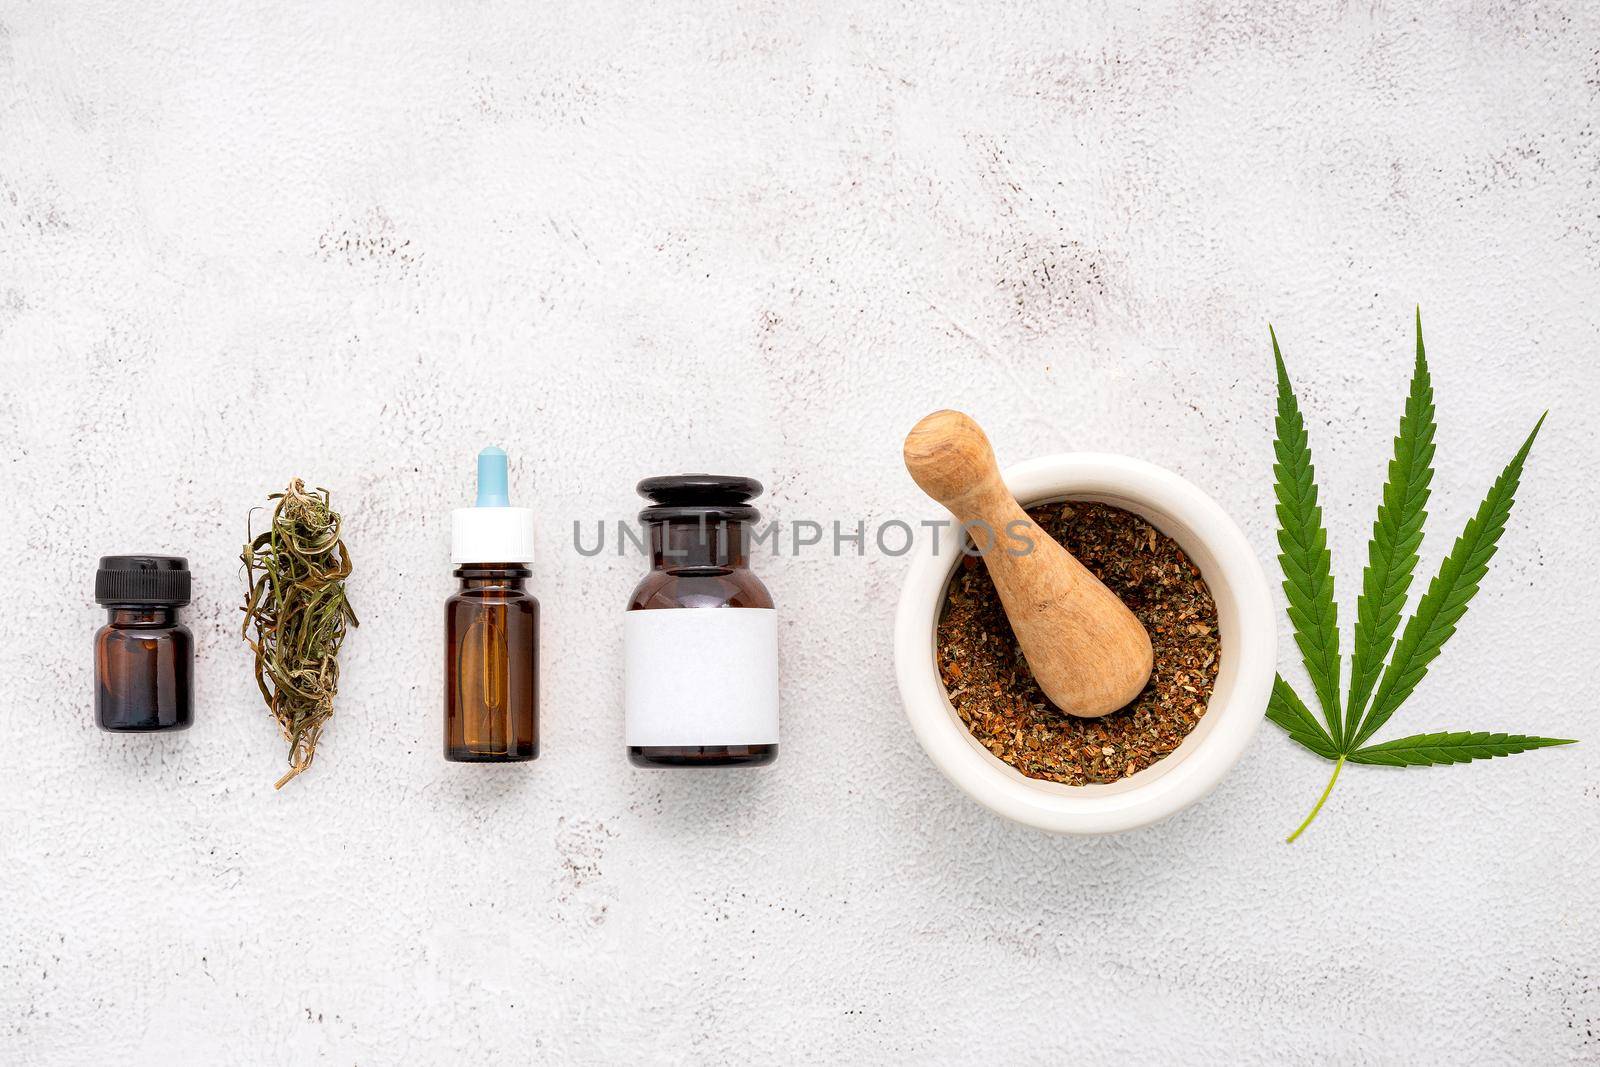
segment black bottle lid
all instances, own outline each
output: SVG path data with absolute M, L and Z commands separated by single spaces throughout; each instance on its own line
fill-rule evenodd
M 190 603 L 191 577 L 185 557 L 147 554 L 101 556 L 95 580 L 95 601 L 101 605 L 158 606 L 182 606 Z
M 763 486 L 758 480 L 746 477 L 692 473 L 646 478 L 638 483 L 637 492 L 653 503 L 639 513 L 640 521 L 647 522 L 703 518 L 739 522 L 752 522 L 759 519 L 760 511 L 746 502 L 763 493 Z

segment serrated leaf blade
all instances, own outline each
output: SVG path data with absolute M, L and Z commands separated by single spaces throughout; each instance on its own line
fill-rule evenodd
M 1274 331 L 1272 337 L 1278 388 L 1274 467 L 1281 568 L 1284 576 L 1283 587 L 1296 640 L 1319 701 L 1330 739 L 1342 749 L 1343 731 L 1339 695 L 1341 664 L 1331 563 L 1307 434 Z
M 1269 719 L 1284 729 L 1294 741 L 1316 754 L 1330 760 L 1337 758 L 1336 747 L 1320 723 L 1288 682 L 1278 675 L 1275 679 L 1266 714 Z
M 1391 766 L 1417 766 L 1450 764 L 1510 755 L 1535 749 L 1576 743 L 1572 740 L 1490 732 L 1441 732 L 1413 735 L 1360 749 L 1346 757 L 1350 762 Z
M 1435 413 L 1431 380 L 1427 366 L 1419 310 L 1416 320 L 1416 348 L 1413 374 L 1377 516 L 1372 529 L 1352 645 L 1350 688 L 1345 703 L 1345 737 L 1360 737 L 1361 717 L 1391 649 L 1417 563 L 1433 472 Z
M 1353 739 L 1351 748 L 1359 747 L 1386 722 L 1417 687 L 1476 594 L 1507 523 L 1526 458 L 1545 418 L 1541 417 L 1514 457 L 1501 473 L 1455 543 L 1406 624 L 1389 665 L 1384 672 L 1370 710 Z

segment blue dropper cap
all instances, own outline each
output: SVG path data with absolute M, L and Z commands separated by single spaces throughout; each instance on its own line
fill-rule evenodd
M 479 453 L 477 463 L 477 507 L 509 507 L 507 453 L 501 448 L 491 446 L 485 448 Z
M 452 516 L 451 561 L 458 565 L 491 563 L 502 564 L 530 564 L 534 558 L 535 535 L 532 510 L 509 505 L 507 453 L 503 449 L 491 446 L 483 449 L 477 457 L 477 506 L 453 509 Z

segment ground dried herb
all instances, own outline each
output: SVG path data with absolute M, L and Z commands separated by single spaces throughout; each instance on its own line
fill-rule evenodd
M 1219 667 L 1220 641 L 1215 603 L 1202 576 L 1176 542 L 1133 513 L 1103 503 L 1069 502 L 1030 507 L 1028 514 L 1122 600 L 1146 628 L 1153 645 L 1154 667 L 1149 684 L 1130 705 L 1100 718 L 1068 717 L 1042 693 L 1022 654 L 987 570 L 975 556 L 966 558 L 948 586 L 935 642 L 940 673 L 954 707 L 975 738 L 996 756 L 1029 777 L 1073 785 L 1115 782 L 1151 765 L 1176 749 L 1204 715 Z

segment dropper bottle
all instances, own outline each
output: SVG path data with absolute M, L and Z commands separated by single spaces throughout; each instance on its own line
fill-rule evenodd
M 461 586 L 446 604 L 446 641 L 444 751 L 446 760 L 458 762 L 523 762 L 538 756 L 538 600 L 525 590 L 533 555 L 533 512 L 509 504 L 507 453 L 489 446 L 477 456 L 477 505 L 452 512 L 452 561 Z

